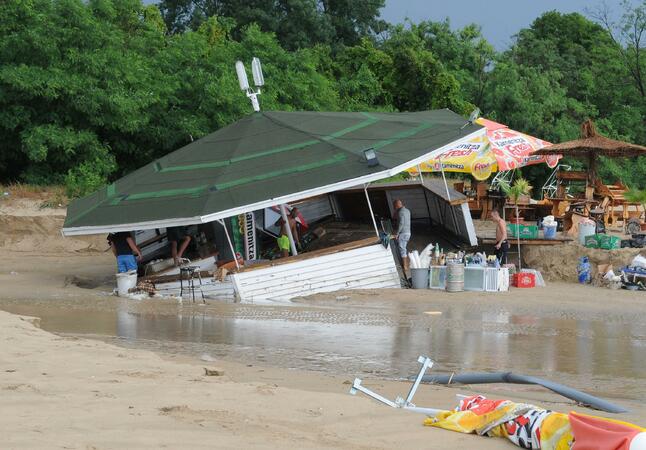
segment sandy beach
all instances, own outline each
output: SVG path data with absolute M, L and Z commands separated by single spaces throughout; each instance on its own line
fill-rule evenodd
M 114 261 L 99 239 L 65 241 L 53 232 L 62 218 L 56 212 L 38 216 L 52 227 L 32 235 L 15 227 L 13 233 L 5 233 L 0 264 L 0 310 L 0 351 L 0 407 L 3 448 L 344 448 L 353 449 L 392 448 L 514 448 L 508 442 L 423 427 L 423 415 L 390 409 L 363 396 L 347 394 L 355 376 L 390 399 L 407 393 L 410 383 L 398 379 L 414 374 L 419 353 L 435 359 L 437 372 L 509 370 L 549 378 L 608 399 L 631 410 L 620 419 L 646 424 L 646 408 L 639 402 L 646 394 L 644 359 L 646 308 L 643 293 L 609 290 L 560 282 L 550 283 L 547 288 L 496 294 L 392 290 L 343 292 L 298 299 L 288 304 L 246 305 L 211 302 L 204 306 L 153 299 L 135 303 L 112 296 Z M 576 410 L 605 416 L 535 386 L 495 385 L 442 387 L 423 385 L 415 399 L 417 405 L 449 409 L 455 405 L 455 394 L 479 394 L 528 402 L 560 411 Z M 217 376 L 207 375 L 204 368 L 218 372 Z

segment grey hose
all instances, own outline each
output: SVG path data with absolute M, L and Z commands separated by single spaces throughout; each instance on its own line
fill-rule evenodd
M 486 384 L 495 383 L 528 384 L 539 385 L 551 390 L 556 393 L 572 400 L 582 405 L 590 407 L 599 410 L 612 413 L 624 413 L 629 412 L 625 408 L 569 387 L 546 380 L 535 377 L 516 374 L 509 372 L 501 372 L 497 373 L 470 373 L 451 375 L 427 375 L 423 377 L 422 382 L 447 385 L 455 383 L 462 384 Z

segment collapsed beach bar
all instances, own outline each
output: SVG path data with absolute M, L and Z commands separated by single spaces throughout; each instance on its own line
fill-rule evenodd
M 208 297 L 251 301 L 292 298 L 296 296 L 342 289 L 401 287 L 396 259 L 379 238 L 382 230 L 370 199 L 377 191 L 388 190 L 388 197 L 401 194 L 424 199 L 421 214 L 439 222 L 471 244 L 473 240 L 473 225 L 465 203 L 444 187 L 422 180 L 415 186 L 404 187 L 378 183 L 428 160 L 434 154 L 483 134 L 485 129 L 446 109 L 412 113 L 258 112 L 202 138 L 143 167 L 88 196 L 74 201 L 69 207 L 63 231 L 65 236 L 107 233 L 136 230 L 143 243 L 159 250 L 167 227 L 200 225 L 203 240 L 209 241 L 213 251 L 206 250 L 191 264 L 202 277 L 202 289 Z M 356 207 L 366 208 L 372 229 L 368 236 L 300 253 L 289 229 L 291 256 L 276 259 L 266 258 L 259 242 L 269 236 L 275 243 L 276 220 L 282 218 L 287 222 L 288 205 L 297 206 L 303 218 L 312 222 L 326 215 L 340 217 L 339 194 L 353 191 L 364 195 L 355 199 Z M 182 287 L 181 268 L 167 267 L 147 276 L 161 292 L 178 295 Z M 226 260 L 229 270 L 216 276 L 217 268 Z

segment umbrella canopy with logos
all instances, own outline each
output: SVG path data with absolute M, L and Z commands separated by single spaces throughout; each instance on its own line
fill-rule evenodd
M 480 117 L 476 122 L 486 128 L 486 135 L 475 137 L 468 142 L 457 145 L 436 155 L 431 159 L 419 165 L 419 170 L 426 172 L 455 172 L 468 173 L 478 180 L 486 180 L 493 172 L 511 170 L 528 165 L 545 163 L 551 168 L 555 168 L 561 155 L 535 155 L 536 151 L 551 145 L 551 143 L 508 128 L 507 126 Z M 416 167 L 408 171 L 417 174 Z

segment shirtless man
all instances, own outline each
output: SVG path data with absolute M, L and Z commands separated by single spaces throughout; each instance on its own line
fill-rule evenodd
M 498 260 L 501 265 L 507 263 L 507 255 L 509 248 L 509 244 L 507 240 L 507 234 L 506 223 L 504 219 L 502 219 L 498 211 L 494 209 L 491 213 L 491 219 L 496 225 L 496 234 L 495 253 Z

